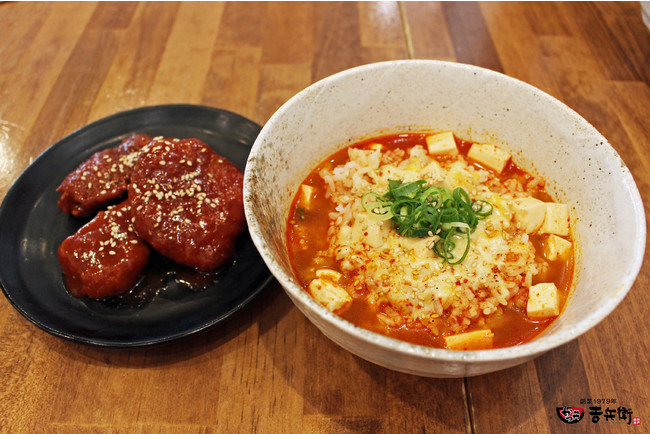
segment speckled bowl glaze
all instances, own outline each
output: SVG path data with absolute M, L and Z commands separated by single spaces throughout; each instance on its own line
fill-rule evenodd
M 602 135 L 574 111 L 547 94 L 523 82 L 489 70 L 457 63 L 423 60 L 406 60 L 371 64 L 344 71 L 315 83 L 293 97 L 277 111 L 263 128 L 251 151 L 246 168 L 244 187 L 245 210 L 252 239 L 273 274 L 299 309 L 328 337 L 342 347 L 362 358 L 391 369 L 422 376 L 451 377 L 479 375 L 520 364 L 576 338 L 596 325 L 619 304 L 631 287 L 640 269 L 645 248 L 646 228 L 643 206 L 638 190 L 627 167 Z M 522 167 L 547 178 L 549 191 L 555 199 L 570 205 L 577 250 L 576 273 L 573 291 L 560 317 L 538 338 L 523 345 L 502 349 L 462 352 L 424 347 L 392 339 L 361 329 L 333 314 L 313 300 L 297 283 L 289 263 L 285 241 L 288 209 L 300 183 L 317 164 L 346 145 L 375 135 L 408 131 L 437 131 L 452 130 L 460 137 L 476 141 L 489 141 L 511 152 Z

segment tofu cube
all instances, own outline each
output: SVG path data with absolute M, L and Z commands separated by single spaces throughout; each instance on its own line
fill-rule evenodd
M 527 197 L 514 200 L 512 204 L 515 222 L 528 234 L 534 233 L 539 230 L 543 223 L 546 215 L 547 203 L 531 197 Z
M 529 290 L 529 295 L 527 305 L 527 315 L 531 318 L 542 318 L 553 317 L 559 315 L 559 293 L 554 283 L 540 283 L 532 286 Z
M 448 349 L 457 350 L 472 350 L 489 349 L 493 347 L 493 341 L 494 333 L 489 329 L 483 329 L 444 337 L 445 342 Z
M 435 155 L 449 155 L 458 153 L 458 151 L 453 133 L 454 132 L 448 131 L 431 135 L 426 137 L 426 141 L 428 148 L 429 153 Z
M 569 241 L 553 234 L 550 234 L 544 245 L 543 251 L 544 255 L 549 261 L 562 260 L 568 260 L 572 247 L 572 243 Z
M 346 290 L 339 285 L 331 281 L 319 278 L 314 278 L 309 284 L 308 289 L 314 299 L 329 310 L 333 312 L 336 312 L 352 303 L 352 299 Z
M 310 210 L 311 203 L 315 190 L 315 188 L 311 186 L 305 184 L 301 184 L 300 189 L 300 193 L 299 202 L 301 207 L 306 210 Z
M 565 236 L 569 235 L 569 205 L 556 203 L 546 203 L 546 212 L 544 222 L 539 230 L 542 233 L 559 235 L 560 236 Z
M 440 164 L 436 161 L 432 161 L 421 170 L 421 174 L 427 176 L 431 179 L 444 179 L 444 172 Z M 421 178 L 424 179 L 426 178 Z
M 510 159 L 511 158 L 511 154 L 492 144 L 478 143 L 474 143 L 468 153 L 468 157 L 481 165 L 498 173 L 501 173 Z

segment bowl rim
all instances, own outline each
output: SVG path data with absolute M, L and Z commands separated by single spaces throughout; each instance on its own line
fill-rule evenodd
M 629 169 L 607 139 L 574 110 L 553 96 L 523 81 L 499 72 L 473 65 L 449 61 L 421 59 L 407 59 L 370 63 L 344 70 L 319 80 L 297 93 L 283 104 L 264 125 L 251 150 L 245 172 L 244 185 L 244 206 L 251 238 L 272 273 L 300 310 L 313 322 L 303 309 L 308 309 L 330 326 L 359 340 L 415 358 L 451 362 L 491 363 L 517 359 L 531 358 L 570 342 L 593 328 L 609 315 L 623 300 L 632 287 L 640 271 L 644 258 L 646 239 L 646 219 L 641 195 Z M 317 91 L 325 86 L 349 76 L 377 69 L 391 68 L 414 64 L 433 65 L 439 68 L 453 68 L 470 71 L 510 83 L 528 91 L 556 106 L 600 138 L 611 156 L 620 162 L 620 174 L 633 200 L 635 230 L 640 236 L 635 239 L 631 249 L 630 265 L 609 303 L 604 303 L 579 320 L 570 330 L 565 330 L 553 336 L 546 336 L 545 331 L 527 343 L 508 347 L 484 350 L 460 351 L 423 346 L 392 338 L 364 329 L 340 317 L 315 301 L 302 287 L 291 281 L 291 277 L 283 271 L 278 262 L 260 235 L 252 229 L 258 227 L 256 216 L 249 200 L 252 196 L 250 174 L 260 160 L 257 156 L 268 133 L 290 108 L 306 95 Z

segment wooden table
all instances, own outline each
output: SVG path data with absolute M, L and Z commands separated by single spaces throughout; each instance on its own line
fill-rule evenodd
M 458 61 L 497 70 L 541 88 L 574 108 L 607 137 L 634 174 L 646 206 L 650 210 L 650 31 L 643 25 L 639 3 L 354 3 L 7 3 L 0 4 L 0 193 L 2 197 L 27 165 L 50 145 L 85 124 L 125 109 L 167 103 L 201 104 L 234 111 L 262 125 L 283 102 L 312 82 L 352 66 L 390 59 L 423 58 Z M 649 303 L 650 267 L 647 256 L 639 278 L 626 299 L 607 319 L 585 335 L 526 364 L 490 375 L 461 379 L 429 379 L 392 372 L 355 357 L 328 341 L 293 305 L 275 280 L 259 297 L 232 318 L 206 332 L 166 346 L 127 350 L 110 350 L 78 345 L 47 334 L 23 318 L 4 297 L 0 298 L 0 432 L 414 432 L 647 432 L 650 421 Z M 592 422 L 589 414 L 577 425 L 564 425 L 556 415 L 556 406 L 588 407 L 588 399 L 605 409 L 624 407 L 641 419 L 641 428 L 619 423 Z

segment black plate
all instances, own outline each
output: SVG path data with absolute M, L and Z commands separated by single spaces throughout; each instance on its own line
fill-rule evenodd
M 243 170 L 251 147 L 262 127 L 234 113 L 212 108 L 189 105 L 165 105 L 141 108 L 119 113 L 89 124 L 59 141 L 44 152 L 26 169 L 9 190 L 0 208 L 0 284 L 5 295 L 17 310 L 29 320 L 47 332 L 66 339 L 87 344 L 110 347 L 130 347 L 151 345 L 175 340 L 205 329 L 222 321 L 247 304 L 266 286 L 272 277 L 246 231 L 239 237 L 234 260 L 210 280 L 203 290 L 192 290 L 171 279 L 163 282 L 150 279 L 145 293 L 103 300 L 76 298 L 67 293 L 56 252 L 61 242 L 89 220 L 66 215 L 56 205 L 59 195 L 55 190 L 66 175 L 94 153 L 105 148 L 115 146 L 133 132 L 182 138 L 194 137 L 202 140 Z

